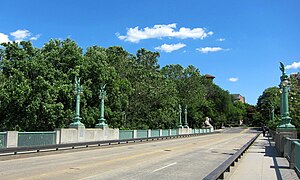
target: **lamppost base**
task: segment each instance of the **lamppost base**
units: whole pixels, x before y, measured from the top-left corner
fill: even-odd
[[[108,127],[108,125],[104,123],[99,123],[95,125],[95,128],[103,128],[101,129]]]
[[[181,124],[177,127],[179,128],[183,128],[183,126]]]
[[[277,129],[296,129],[295,126],[289,123],[287,124],[282,124],[277,126]]]
[[[279,124],[277,127],[278,128],[290,128],[295,129],[295,126],[290,123],[292,119],[291,117],[287,116],[286,117],[282,117],[281,120],[280,126]]]
[[[81,127],[85,127],[85,125],[79,121],[75,122],[74,122],[69,125],[69,128],[76,128]]]
[[[105,119],[103,118],[97,120],[99,120],[99,123],[95,125],[95,128],[102,128],[102,129],[107,127],[109,126],[105,123]]]
[[[184,125],[184,128],[189,128],[189,126],[188,125]]]

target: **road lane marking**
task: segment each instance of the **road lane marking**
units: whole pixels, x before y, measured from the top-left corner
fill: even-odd
[[[241,134],[246,133],[244,132],[248,131],[248,128],[245,129],[239,133]]]
[[[161,170],[166,168],[177,164],[177,162],[173,162],[175,163],[172,163],[163,167],[157,169],[152,172],[153,173]]]

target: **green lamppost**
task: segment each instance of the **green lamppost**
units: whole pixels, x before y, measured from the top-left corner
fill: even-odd
[[[286,74],[284,65],[280,61],[280,69],[282,72],[282,76],[280,77],[281,81],[279,86],[281,90],[281,101],[280,108],[281,116],[281,120],[280,125],[276,128],[295,128],[295,126],[291,124],[291,122],[292,118],[290,117],[289,116],[288,96],[288,93],[290,85],[289,79],[287,75]]]
[[[182,110],[181,105],[179,105],[179,128],[180,128],[184,127],[182,125],[182,114],[181,116]]]
[[[75,115],[73,121],[74,122],[70,124],[69,127],[84,127],[84,124],[79,121],[83,118],[80,117],[80,94],[82,94],[83,90],[82,84],[81,86],[80,83],[80,78],[77,78],[77,76],[75,76],[74,93],[76,96],[76,106]]]
[[[185,107],[185,113],[184,111],[185,115],[185,119],[184,126],[186,128],[188,128],[187,115],[187,104]]]
[[[274,107],[275,106],[271,105],[271,120],[273,123],[275,118],[274,111]]]
[[[106,123],[106,121],[104,117],[104,101],[106,94],[105,88],[106,84],[102,86],[101,85],[99,93],[99,97],[101,101],[100,106],[100,116],[98,120],[100,121],[98,122],[100,123],[96,124],[96,128],[103,128],[109,126]]]

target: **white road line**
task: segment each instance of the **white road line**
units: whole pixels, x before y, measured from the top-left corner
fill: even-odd
[[[153,173],[161,170],[174,165],[178,163],[176,162],[170,164],[155,170],[151,173]]]

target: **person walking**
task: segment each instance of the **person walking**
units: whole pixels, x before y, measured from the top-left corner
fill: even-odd
[[[266,126],[264,126],[266,125],[262,126],[263,136],[265,137],[266,130]]]

